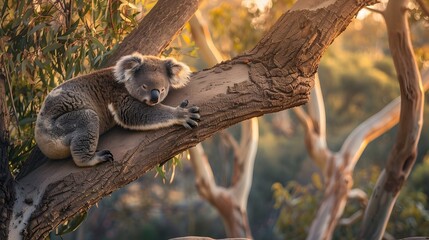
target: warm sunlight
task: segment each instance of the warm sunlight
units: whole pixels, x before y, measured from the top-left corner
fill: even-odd
[[[372,12],[368,10],[369,9],[364,8],[360,10],[357,15],[356,17],[359,21],[360,20],[364,19]]]
[[[429,107],[426,97],[429,87],[429,0],[161,0],[0,0],[0,240],[50,239],[59,240],[173,239],[178,240],[241,239],[273,240],[300,239],[422,239],[429,234]]]
[[[266,10],[271,8],[272,4],[272,1],[270,0],[243,0],[241,4],[247,8],[251,9],[255,11],[258,10],[262,12],[266,11]]]

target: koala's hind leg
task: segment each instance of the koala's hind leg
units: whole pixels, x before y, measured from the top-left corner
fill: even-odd
[[[93,166],[99,163],[107,161],[113,161],[113,157],[109,150],[105,150],[97,152],[96,150],[98,142],[99,136],[99,119],[96,113],[92,110],[87,109],[85,110],[81,110],[68,113],[69,116],[65,116],[69,123],[75,126],[74,130],[67,135],[70,139],[70,149],[72,157],[74,161],[77,166],[84,167]]]

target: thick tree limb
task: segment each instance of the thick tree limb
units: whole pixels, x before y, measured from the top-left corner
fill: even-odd
[[[417,67],[413,51],[408,23],[407,15],[405,10],[409,0],[398,0],[396,1],[389,1],[384,16],[388,32],[389,44],[396,70],[401,91],[401,100],[400,117],[396,141],[388,158],[387,163],[378,180],[366,210],[360,237],[362,239],[381,239],[385,230],[386,226],[395,202],[401,188],[408,176],[415,162],[417,151],[417,144],[420,137],[423,119],[423,111],[424,97],[421,77]]]
[[[197,9],[200,1],[198,0],[178,0],[174,1],[168,0],[159,0],[148,14],[139,24],[136,29],[127,36],[109,59],[106,66],[113,66],[120,57],[130,54],[136,51],[144,52],[147,55],[159,55],[169,44],[180,31],[184,25],[192,16]],[[170,25],[166,26],[165,24],[166,20]]]
[[[290,108],[307,102],[315,73],[321,57],[328,46],[347,26],[360,9],[373,1],[333,0],[320,3],[311,1],[300,1],[298,5],[280,18],[279,20],[253,50],[230,61],[218,65],[213,68],[194,74],[188,87],[171,93],[165,104],[178,105],[184,98],[189,99],[190,103],[200,106],[202,118],[199,128],[191,131],[178,126],[157,131],[137,132],[128,131],[118,128],[113,129],[100,138],[99,149],[110,149],[115,158],[115,162],[110,164],[106,163],[92,168],[77,168],[71,160],[57,161],[49,161],[22,178],[17,183],[17,199],[14,209],[14,216],[10,234],[18,240],[23,232],[26,239],[42,239],[60,223],[95,204],[103,197],[141,176],[156,165],[166,161],[176,154],[202,141],[216,132],[246,119]],[[160,21],[159,29],[172,28],[171,19],[165,18]],[[162,49],[163,43],[156,39],[155,45],[149,48]],[[182,14],[189,13],[186,6],[182,6]],[[13,228],[17,223],[21,228]],[[170,1],[173,6],[177,1]],[[140,51],[145,54],[150,51]]]

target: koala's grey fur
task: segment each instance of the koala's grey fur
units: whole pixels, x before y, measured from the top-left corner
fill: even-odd
[[[172,107],[160,104],[166,97],[170,88],[181,88],[189,81],[190,71],[188,66],[171,58],[163,59],[151,56],[145,56],[135,53],[123,57],[118,61],[115,67],[105,69],[89,74],[77,77],[61,84],[48,94],[42,106],[37,118],[35,130],[35,138],[40,150],[50,159],[62,159],[71,155],[77,166],[92,166],[105,161],[113,161],[113,156],[108,150],[96,151],[99,135],[105,132],[117,124],[127,129],[140,130],[157,129],[178,124],[190,129],[198,126],[199,116],[199,108],[195,106],[186,109],[187,101],[183,101],[178,107]]]

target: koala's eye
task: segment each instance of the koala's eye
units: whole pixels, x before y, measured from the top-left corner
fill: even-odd
[[[147,85],[144,84],[140,87],[144,90],[147,90]]]
[[[161,92],[164,92],[165,90],[165,88],[163,88],[162,87]]]

